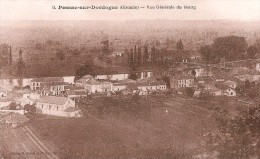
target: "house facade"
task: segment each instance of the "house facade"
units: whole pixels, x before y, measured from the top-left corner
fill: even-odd
[[[33,90],[38,90],[42,88],[47,84],[48,84],[56,82],[64,82],[64,81],[63,77],[48,77],[44,78],[36,78],[31,80],[30,83],[30,89]]]
[[[191,75],[179,75],[171,77],[170,82],[170,84],[171,88],[178,89],[184,87],[194,87],[194,77]]]
[[[236,92],[235,89],[231,88],[229,88],[223,91],[223,92],[225,96],[231,97],[236,96]]]
[[[78,117],[79,115],[79,111],[80,110],[76,109],[75,102],[71,99],[66,97],[48,96],[44,96],[39,99],[38,99],[36,103],[37,113],[41,113],[42,114],[58,116],[67,117]]]
[[[60,95],[64,93],[65,91],[65,86],[69,84],[68,83],[62,82],[52,82],[54,83],[49,83],[44,86],[42,93],[44,95]]]
[[[137,87],[140,91],[147,91],[145,92],[154,91],[159,91],[157,90],[165,91],[167,88],[166,83],[163,81],[155,81],[151,82],[139,83],[138,82]]]
[[[98,93],[102,92],[101,85],[101,83],[94,79],[91,79],[85,83],[84,88],[88,91],[86,92],[93,93]]]

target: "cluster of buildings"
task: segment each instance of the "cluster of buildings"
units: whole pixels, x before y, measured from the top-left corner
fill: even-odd
[[[102,94],[106,96],[116,95],[120,94],[125,95],[131,95],[135,94],[140,95],[146,95],[155,92],[159,92],[167,90],[166,85],[164,81],[157,79],[152,76],[152,71],[140,72],[140,78],[136,80],[129,79],[129,74],[125,73],[119,74],[97,75],[96,76],[86,75],[77,80],[73,81],[73,83],[65,81],[63,77],[55,77],[37,78],[31,79],[27,86],[17,89],[9,89],[4,87],[0,87],[0,112],[12,112],[16,113],[17,110],[22,110],[29,111],[32,107],[36,108],[35,112],[41,114],[51,115],[65,117],[80,117],[81,115],[80,109],[77,107],[76,100],[85,97],[92,95],[98,94]]]
[[[181,88],[192,88],[194,91],[194,96],[198,96],[203,93],[207,93],[213,96],[225,96],[232,97],[237,96],[237,87],[245,84],[245,81],[259,83],[260,77],[260,72],[259,70],[260,64],[256,64],[256,69],[252,69],[245,67],[235,67],[228,69],[216,68],[202,67],[204,66],[196,67],[191,67],[179,66],[178,68],[174,68],[174,71],[169,71],[168,74],[171,78],[170,79],[170,84],[171,88],[177,90],[181,90]]]
[[[36,78],[29,80],[28,85],[20,89],[11,89],[3,87],[0,87],[0,112],[8,112],[17,114],[17,111],[23,110],[23,112],[19,114],[24,114],[24,111],[29,111],[34,107],[36,113],[50,115],[65,117],[81,117],[81,112],[77,105],[76,101],[81,98],[99,94],[106,96],[119,95],[146,95],[154,93],[161,93],[170,89],[178,92],[188,88],[192,89],[194,92],[193,97],[199,97],[202,93],[206,93],[212,96],[225,96],[232,97],[237,96],[236,88],[246,82],[244,81],[259,83],[260,79],[260,65],[257,64],[256,69],[243,68],[239,67],[231,69],[210,68],[201,66],[195,67],[188,67],[185,63],[163,73],[164,77],[167,74],[170,78],[169,82],[170,87],[162,80],[162,76],[155,76],[152,71],[146,71],[139,73],[137,80],[129,79],[130,75],[127,73],[115,74],[102,74],[94,76],[86,75],[76,80],[70,80],[76,77],[65,80],[63,77],[56,77]],[[22,116],[18,118],[27,121]],[[14,118],[20,115],[13,115]]]

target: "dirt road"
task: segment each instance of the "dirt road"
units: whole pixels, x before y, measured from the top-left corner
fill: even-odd
[[[41,139],[35,131],[29,126],[26,125],[21,127],[15,128],[5,128],[1,129],[0,136],[1,143],[0,146],[0,153],[1,151],[3,157],[7,158],[18,159],[18,158],[35,159],[41,158],[42,159],[58,159],[58,150],[55,146],[50,143],[48,143]]]

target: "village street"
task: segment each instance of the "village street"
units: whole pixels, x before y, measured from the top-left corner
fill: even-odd
[[[18,159],[24,158],[29,159],[35,159],[39,158],[44,159],[58,159],[57,155],[58,153],[57,148],[55,148],[55,146],[40,139],[34,131],[33,129],[26,125],[15,129],[10,128],[8,129],[1,129],[0,136],[0,153],[1,151],[0,157],[2,157]]]

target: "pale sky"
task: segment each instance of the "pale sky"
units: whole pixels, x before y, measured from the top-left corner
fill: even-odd
[[[260,0],[0,0],[0,20],[118,20],[141,19],[163,19],[186,20],[217,20],[221,19],[249,21],[254,20],[260,20]],[[104,5],[108,6],[113,5],[119,6],[124,5],[137,5],[145,7],[148,5],[156,6],[157,5],[172,5],[174,6],[179,5],[196,6],[196,10],[156,10],[140,9],[142,10],[70,10],[53,10],[51,6],[85,6],[88,5]]]

